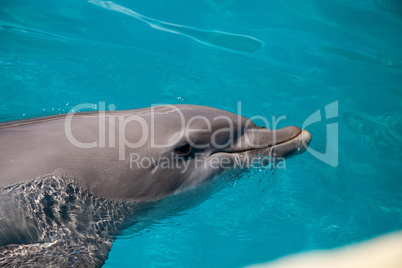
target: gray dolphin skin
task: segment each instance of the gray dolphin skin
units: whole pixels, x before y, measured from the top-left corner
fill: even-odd
[[[287,127],[275,130],[260,127],[245,117],[211,107],[190,105],[167,105],[134,110],[87,112],[30,119],[26,120],[2,122],[0,128],[0,266],[49,267],[99,267],[104,264],[115,236],[125,228],[138,222],[144,214],[158,207],[160,203],[180,195],[193,194],[196,189],[206,189],[221,177],[229,175],[233,179],[253,167],[253,160],[266,156],[270,161],[287,158],[305,151],[312,139],[308,132],[297,127]],[[204,195],[209,191],[200,191]]]

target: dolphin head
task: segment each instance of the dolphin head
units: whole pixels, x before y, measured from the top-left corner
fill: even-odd
[[[258,166],[266,168],[275,166],[278,162],[305,151],[311,140],[311,136],[308,132],[297,127],[292,126],[274,130],[258,126],[249,119],[236,114],[210,107],[186,105],[168,106],[158,107],[144,117],[150,123],[149,141],[142,150],[135,150],[134,154],[130,154],[130,163],[138,177],[139,171],[142,184],[137,186],[134,195],[137,200],[155,200],[202,185],[228,172],[232,172],[235,176],[251,168]]]

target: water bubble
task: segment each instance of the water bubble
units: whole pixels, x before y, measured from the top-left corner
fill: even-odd
[[[108,108],[110,111],[114,111],[116,108],[115,104],[110,104],[108,107]]]

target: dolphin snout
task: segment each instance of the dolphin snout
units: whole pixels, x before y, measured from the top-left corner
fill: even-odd
[[[294,132],[290,133],[289,137],[292,136],[294,137],[286,141],[281,143],[277,143],[274,147],[275,147],[275,152],[276,156],[281,157],[285,157],[285,158],[302,153],[306,151],[310,143],[312,138],[310,133],[306,130],[301,130],[300,128],[296,127],[290,127],[292,128]],[[297,135],[293,136],[298,131],[299,131]]]
[[[275,130],[260,127],[260,128],[249,129],[235,146],[224,149],[223,152],[230,153],[237,153],[248,152],[254,155],[269,155],[275,157],[289,157],[296,154],[299,154],[306,151],[310,143],[311,139],[310,133],[295,126],[290,126]]]
[[[302,130],[302,141],[304,145],[304,146],[307,150],[307,146],[308,147],[310,143],[312,138],[310,133],[306,130]]]
[[[298,136],[302,133],[302,131],[299,127],[295,126],[289,126],[277,130],[273,130],[274,134],[273,138],[273,143],[272,145],[280,144],[293,139]]]

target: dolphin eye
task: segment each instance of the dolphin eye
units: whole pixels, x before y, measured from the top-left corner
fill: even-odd
[[[192,150],[192,146],[191,148],[190,144],[185,144],[183,145],[182,145],[176,148],[176,150],[175,150],[177,154],[181,156],[185,156],[189,154]]]

